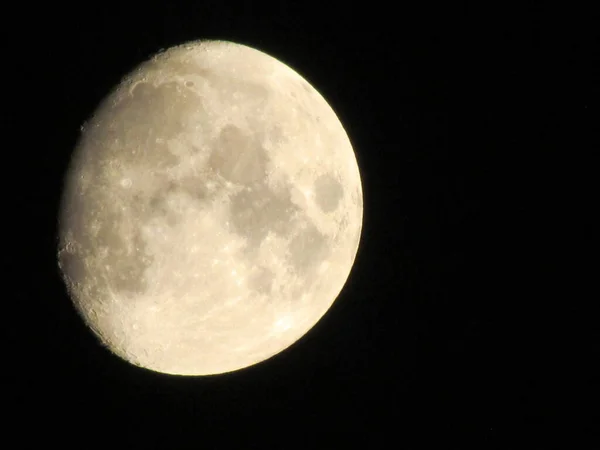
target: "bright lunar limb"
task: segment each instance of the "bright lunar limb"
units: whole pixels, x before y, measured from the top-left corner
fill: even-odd
[[[356,157],[341,122],[322,96],[294,70],[270,56],[246,46],[220,41],[199,41],[175,47],[158,54],[132,72],[105,99],[85,126],[66,175],[59,222],[58,263],[74,304],[89,327],[110,350],[131,363],[158,372],[185,375],[203,375],[230,372],[261,362],[290,346],[315,325],[335,301],[347,279],[357,252],[362,224],[362,189]]]

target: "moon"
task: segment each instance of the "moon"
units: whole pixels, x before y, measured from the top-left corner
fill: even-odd
[[[197,376],[225,373],[251,366],[282,352],[308,332],[332,306],[349,277],[358,250],[363,218],[362,186],[356,156],[342,124],[325,99],[305,79],[287,65],[256,49],[226,41],[195,41],[162,51],[132,71],[109,93],[83,128],[65,175],[58,221],[58,266],[77,312],[107,349],[130,363],[160,373]]]

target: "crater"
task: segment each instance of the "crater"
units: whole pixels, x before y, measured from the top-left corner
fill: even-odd
[[[343,189],[339,182],[332,176],[328,174],[320,175],[315,181],[314,184],[315,202],[322,211],[327,213],[332,212],[337,209],[338,206],[343,195]]]
[[[248,135],[238,128],[232,125],[226,125],[221,132],[214,145],[214,149],[209,158],[209,164],[212,169],[228,181],[238,184],[247,184],[265,178],[265,171],[268,160],[267,154],[255,136]]]

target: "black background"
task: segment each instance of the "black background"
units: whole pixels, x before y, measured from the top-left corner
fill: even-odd
[[[108,444],[138,448],[274,449],[401,448],[516,448],[567,439],[573,448],[599,448],[596,407],[598,398],[598,327],[591,307],[596,297],[582,286],[595,267],[584,257],[567,257],[568,250],[589,248],[593,229],[579,214],[598,208],[595,201],[584,199],[592,190],[595,166],[583,159],[597,149],[598,72],[598,22],[586,8],[477,3],[411,6],[370,2],[173,2],[151,4],[52,6],[21,5],[22,11],[4,16],[4,90],[9,139],[5,141],[6,223],[14,229],[4,235],[10,250],[5,256],[5,357],[7,430],[22,442],[34,442],[84,448]],[[342,120],[354,147],[363,178],[364,220],[360,249],[350,279],[332,309],[304,338],[283,353],[256,366],[221,376],[190,378],[162,375],[131,366],[102,348],[84,326],[69,302],[55,265],[56,218],[63,174],[84,121],[122,76],[160,49],[202,38],[230,40],[257,48],[292,66],[322,93]],[[577,267],[578,281],[566,274]]]

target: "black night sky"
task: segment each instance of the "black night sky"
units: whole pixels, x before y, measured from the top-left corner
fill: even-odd
[[[578,208],[597,209],[597,201],[582,198],[591,191],[591,165],[574,153],[598,150],[597,114],[600,89],[598,24],[585,9],[542,7],[456,3],[415,7],[373,2],[238,2],[198,0],[109,7],[93,2],[71,7],[21,5],[23,12],[4,15],[4,96],[15,105],[5,122],[16,138],[4,141],[6,194],[18,203],[7,218],[16,231],[3,234],[11,249],[5,261],[5,351],[5,429],[22,443],[55,444],[70,448],[219,449],[390,449],[476,448],[481,449],[555,448],[541,445],[566,438],[571,448],[600,448],[596,408],[598,397],[598,326],[581,282],[591,275],[591,266],[579,272],[580,282],[570,283],[566,272],[583,261],[562,256],[579,239],[591,239],[592,228],[579,218]],[[132,366],[106,351],[86,329],[68,300],[55,263],[56,218],[63,174],[81,128],[106,93],[129,71],[160,49],[200,38],[229,40],[260,49],[293,67],[323,94],[341,119],[355,149],[363,180],[364,208],[363,236],[351,277],[331,310],[304,338],[279,355],[256,366],[220,376],[185,378],[159,374]],[[580,195],[566,194],[577,185]]]

